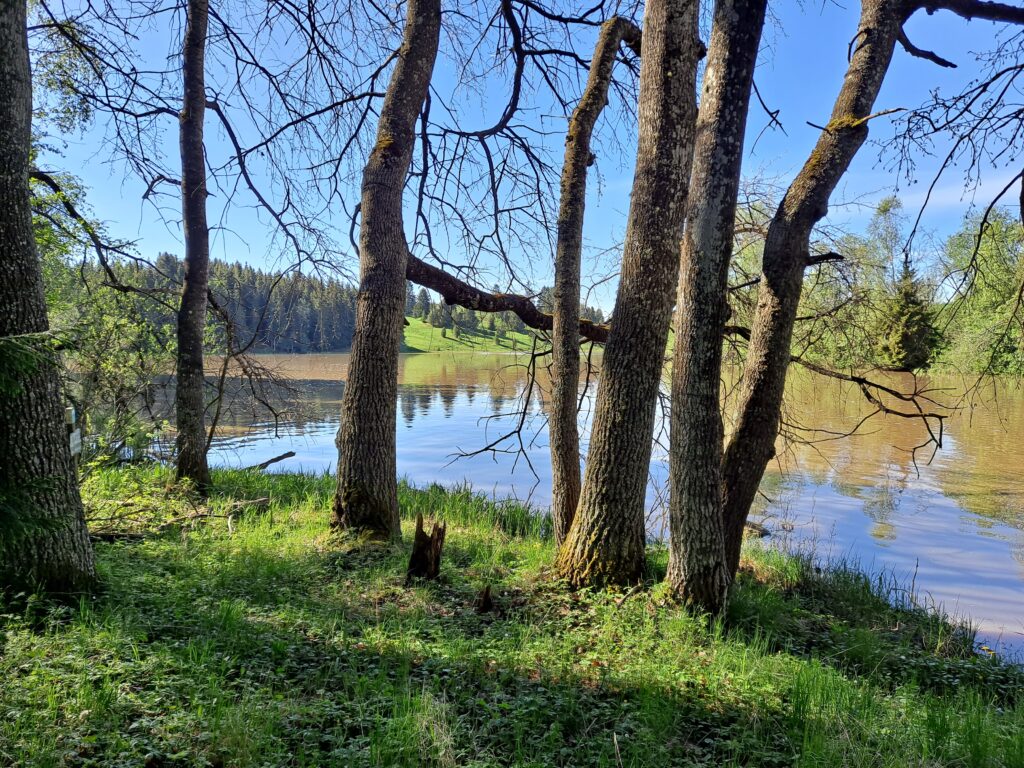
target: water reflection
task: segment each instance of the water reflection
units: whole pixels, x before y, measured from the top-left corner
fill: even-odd
[[[972,616],[987,640],[1024,651],[1024,477],[1019,470],[1021,451],[1017,437],[1024,432],[1024,393],[1015,382],[990,385],[947,421],[942,448],[929,463],[929,453],[913,450],[926,441],[927,433],[919,421],[876,415],[850,438],[826,439],[850,431],[871,409],[855,386],[802,374],[793,376],[787,391],[786,423],[811,444],[780,440],[778,456],[766,475],[756,514],[775,534],[775,540],[800,547],[812,547],[820,556],[852,558],[867,568],[890,568],[949,611]],[[551,497],[543,396],[548,384],[541,369],[539,387],[530,390],[521,453],[487,452],[452,461],[462,453],[472,453],[514,428],[526,394],[526,369],[511,355],[438,354],[403,355],[400,363],[398,467],[412,483],[471,483],[477,490],[546,505]],[[251,465],[291,449],[298,455],[274,469],[332,471],[336,456],[334,442],[347,355],[266,357],[279,371],[302,382],[302,405],[275,434],[272,423],[255,424],[239,413],[213,448],[216,462],[238,466]],[[664,450],[655,450],[647,505],[656,512],[668,472]],[[962,381],[937,379],[928,385],[948,389],[941,397],[952,403],[963,389]],[[649,528],[654,536],[664,531],[656,513]],[[580,422],[585,437],[588,419],[586,406]]]
[[[942,448],[930,460],[930,452],[914,449],[927,441],[927,431],[920,422],[891,416],[872,419],[853,437],[809,445],[789,445],[769,471],[776,479],[775,492],[759,511],[769,522],[783,520],[793,527],[789,538],[826,556],[851,558],[870,568],[888,568],[917,585],[924,598],[943,605],[951,613],[973,617],[987,640],[1024,651],[1024,556],[1024,479],[1019,471],[1020,449],[1016,439],[1024,426],[1024,395],[1016,382],[998,382],[963,404],[963,408],[947,420]],[[787,409],[801,414],[804,422],[836,433],[848,431],[871,409],[853,386],[798,375],[787,389]],[[946,389],[942,399],[949,403],[960,402],[965,382],[937,377],[927,385]]]

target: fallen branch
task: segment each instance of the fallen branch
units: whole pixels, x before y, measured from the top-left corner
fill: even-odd
[[[228,503],[225,508],[230,515],[234,511],[241,511],[253,508],[264,510],[269,507],[270,501],[270,497],[262,497],[257,499],[247,500],[239,500]]]
[[[143,533],[107,531],[90,532],[90,540],[94,542],[104,542],[108,543],[119,542],[138,542],[143,540],[147,535]]]
[[[288,451],[280,455],[267,460],[263,462],[243,469],[242,471],[261,471],[266,469],[270,466],[274,464],[292,457],[296,455],[294,451]]]
[[[641,582],[634,585],[628,590],[616,601],[615,606],[616,609],[620,608],[628,599],[641,591],[644,585],[642,582]]]

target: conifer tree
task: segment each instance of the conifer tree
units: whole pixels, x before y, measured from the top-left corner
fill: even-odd
[[[885,367],[900,371],[910,371],[928,367],[939,340],[939,335],[934,323],[929,303],[923,295],[922,287],[909,258],[905,257],[900,275],[887,302],[878,349],[880,360]]]

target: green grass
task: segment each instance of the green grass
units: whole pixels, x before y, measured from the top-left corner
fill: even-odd
[[[218,472],[210,504],[202,507],[166,486],[162,470],[126,470],[92,475],[84,489],[90,512],[115,539],[96,546],[104,591],[68,606],[20,595],[0,606],[0,766],[776,766],[1024,766],[1023,671],[973,653],[969,633],[913,606],[893,607],[893,585],[844,568],[820,573],[808,562],[759,548],[748,551],[727,621],[710,623],[671,604],[658,582],[666,561],[664,549],[652,549],[650,588],[630,593],[568,592],[547,571],[554,551],[543,520],[520,505],[491,502],[464,489],[401,489],[406,546],[390,547],[325,536],[332,482],[327,477]],[[410,518],[418,512],[447,519],[449,528],[441,580],[403,588]],[[492,584],[497,610],[481,616],[472,601],[484,584]],[[269,498],[269,505],[234,505],[234,501]],[[158,535],[144,533],[176,519]]]
[[[442,329],[433,327],[419,318],[406,317],[408,324],[404,329],[402,352],[413,352],[457,351],[499,353],[504,352],[527,352],[532,348],[533,338],[530,334],[505,331],[504,337],[496,340],[493,332],[460,330],[459,338],[455,338],[453,329],[445,330],[446,336],[442,337]]]

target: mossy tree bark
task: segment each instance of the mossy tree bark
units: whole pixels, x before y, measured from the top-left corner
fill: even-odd
[[[560,188],[560,199],[554,272],[551,399],[549,422],[550,452],[552,464],[552,500],[551,511],[556,544],[560,545],[567,535],[579,500],[580,488],[579,437],[577,419],[580,366],[580,293],[582,241],[588,168],[592,164],[591,139],[595,125],[607,101],[612,72],[622,42],[639,52],[640,30],[626,19],[614,17],[602,24],[584,92],[569,122]]]
[[[864,0],[850,63],[828,125],[822,132],[810,156],[787,191],[770,224],[764,248],[762,273],[740,395],[738,423],[725,452],[722,471],[727,564],[732,575],[738,570],[743,528],[768,461],[772,458],[779,425],[784,386],[791,355],[791,341],[813,226],[827,213],[829,196],[868,136],[868,118],[890,62],[905,17],[904,4],[890,0]]]
[[[657,399],[678,272],[680,242],[692,160],[696,111],[696,69],[705,49],[697,36],[697,0],[650,0],[645,9],[640,79],[638,152],[619,285],[608,343],[603,357],[590,444],[580,502],[566,541],[559,551],[557,564],[560,575],[575,586],[634,582],[643,575],[645,538],[644,504]]]
[[[205,398],[204,343],[209,277],[209,230],[207,220],[207,185],[204,144],[204,128],[206,105],[205,80],[205,57],[209,9],[207,0],[189,0],[183,46],[183,103],[179,118],[179,139],[181,166],[182,221],[185,246],[183,288],[177,319],[176,381],[175,386],[177,478],[191,480],[202,493],[209,487],[210,479],[207,457],[207,438],[205,422]]]
[[[755,67],[768,0],[718,0],[715,5],[708,59],[704,75],[685,232],[682,245],[674,340],[670,448],[670,558],[667,578],[677,598],[702,610],[719,613],[725,605],[730,579],[725,557],[720,474],[724,440],[719,388],[724,327],[730,313],[727,297],[728,269],[732,253],[735,215],[743,153],[743,143]]]
[[[95,580],[93,554],[86,527],[65,425],[59,373],[45,355],[17,375],[16,385],[0,393],[0,491],[12,495],[19,529],[15,542],[5,530],[4,551],[0,552],[0,589],[44,589],[55,593],[86,590]],[[48,323],[41,269],[35,245],[28,181],[31,134],[32,96],[26,25],[26,3],[13,0],[0,4],[0,338],[47,332]]]
[[[381,110],[376,143],[365,166],[362,181],[360,247],[360,280],[354,336],[337,441],[339,453],[336,490],[331,527],[360,529],[381,538],[400,539],[401,533],[397,496],[396,431],[398,359],[404,316],[408,251],[403,222],[402,199],[415,139],[415,124],[428,91],[439,43],[441,13],[439,0],[409,0],[403,40]]]
[[[725,452],[722,470],[727,559],[732,575],[738,570],[744,525],[765,469],[774,454],[786,376],[790,361],[792,333],[801,294],[803,269],[808,262],[810,237],[814,226],[827,214],[829,197],[867,137],[872,110],[898,41],[912,54],[929,58],[929,54],[908,44],[902,26],[914,12],[946,10],[965,18],[1024,24],[1024,8],[1003,3],[972,0],[863,0],[858,32],[852,39],[850,62],[830,120],[794,182],[789,187],[770,224],[763,252],[763,267],[740,395],[738,423]]]

